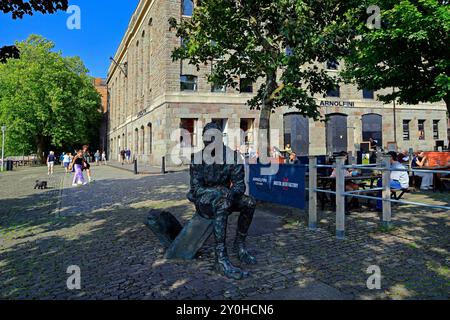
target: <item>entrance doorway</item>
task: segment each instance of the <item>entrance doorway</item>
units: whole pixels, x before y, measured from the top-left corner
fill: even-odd
[[[326,136],[327,152],[330,156],[331,154],[340,152],[344,151],[348,151],[347,121],[347,115],[338,113],[327,115],[328,120],[326,123]]]
[[[299,156],[305,156],[309,154],[309,119],[305,117],[298,113],[289,113],[284,115],[283,119],[284,127],[284,147],[286,144],[290,144],[292,150]]]

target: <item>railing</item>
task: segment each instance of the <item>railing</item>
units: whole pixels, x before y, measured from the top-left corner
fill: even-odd
[[[450,211],[450,207],[447,206],[435,205],[409,201],[391,199],[390,176],[391,171],[398,171],[430,173],[445,173],[449,175],[450,171],[440,170],[406,169],[391,169],[389,155],[384,155],[381,164],[361,165],[345,165],[345,157],[336,157],[336,165],[318,165],[316,156],[309,156],[309,189],[309,218],[309,228],[314,231],[317,227],[317,192],[334,194],[336,198],[336,239],[345,239],[345,196],[375,200],[381,200],[383,204],[381,222],[382,226],[388,228],[391,226],[391,203],[396,203],[448,210]],[[382,171],[382,187],[345,192],[345,170],[350,168]],[[336,175],[336,191],[319,189],[317,187],[317,168],[334,168]],[[366,195],[360,193],[378,191],[382,192],[382,198]]]

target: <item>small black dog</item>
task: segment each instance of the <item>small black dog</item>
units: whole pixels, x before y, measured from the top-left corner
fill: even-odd
[[[47,181],[44,181],[36,180],[36,183],[34,189],[38,188],[39,189],[47,189]]]

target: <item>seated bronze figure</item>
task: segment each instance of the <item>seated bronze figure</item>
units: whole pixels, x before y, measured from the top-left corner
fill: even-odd
[[[239,279],[248,276],[248,272],[236,267],[230,262],[226,246],[226,233],[228,216],[233,212],[238,211],[239,215],[236,237],[234,241],[233,249],[242,263],[247,264],[257,264],[256,259],[249,252],[246,247],[245,242],[255,209],[256,203],[255,199],[244,194],[246,190],[244,165],[240,159],[240,154],[223,145],[222,135],[218,135],[208,141],[204,134],[210,130],[220,130],[219,126],[213,122],[207,124],[203,131],[203,139],[205,146],[199,154],[194,154],[190,167],[190,190],[187,196],[190,201],[194,203],[198,214],[205,218],[213,219],[213,232],[215,240],[215,269],[229,278]],[[212,142],[223,151],[220,157],[224,161],[205,161],[205,150]],[[213,157],[217,151],[217,147],[212,152]],[[218,138],[220,141],[213,140]]]

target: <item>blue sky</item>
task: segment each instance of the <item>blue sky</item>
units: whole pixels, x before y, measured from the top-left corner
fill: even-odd
[[[13,20],[10,14],[0,13],[0,46],[13,44],[17,40],[24,40],[31,34],[38,34],[55,42],[55,49],[62,51],[63,56],[80,56],[89,70],[91,75],[97,77],[106,77],[110,62],[109,57],[113,56],[118,47],[128,25],[130,19],[139,1],[135,0],[69,0],[69,5],[78,5],[81,10],[81,30],[69,30],[66,25],[66,21],[71,15],[65,12],[59,12],[53,15],[36,13],[32,16],[26,16],[22,19]]]

